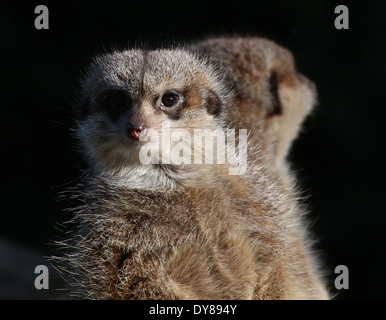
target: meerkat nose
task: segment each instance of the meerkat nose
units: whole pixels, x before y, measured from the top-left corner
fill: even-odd
[[[146,130],[144,125],[138,125],[140,126],[130,124],[128,127],[128,137],[133,139],[135,140],[139,140],[141,133],[142,135],[145,131]]]

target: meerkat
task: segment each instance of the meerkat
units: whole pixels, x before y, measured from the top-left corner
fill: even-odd
[[[72,294],[86,299],[328,299],[329,295],[322,280],[317,259],[313,256],[311,243],[303,221],[303,212],[297,201],[285,160],[285,155],[301,124],[315,101],[315,90],[309,81],[296,72],[291,53],[272,42],[258,38],[214,38],[183,47],[150,50],[134,49],[112,53],[96,58],[81,80],[81,90],[76,106],[78,114],[76,133],[88,167],[82,185],[71,194],[82,203],[74,209],[73,226],[69,239],[60,243],[65,253],[60,257],[61,269],[71,287]],[[220,163],[172,163],[163,157],[165,147],[176,147],[181,139],[171,139],[169,134],[182,129],[190,134],[207,129],[222,132],[233,128],[248,129],[247,168],[239,174],[229,174],[233,164],[227,160]],[[143,149],[147,144],[150,132],[155,132],[157,139],[151,139],[152,153],[147,164],[140,160]],[[194,143],[187,146],[204,154],[211,145],[198,145]],[[221,149],[211,148],[214,154],[224,151],[216,140]],[[169,131],[163,131],[165,122]]]
[[[234,126],[238,128],[247,128],[250,134],[250,138],[261,143],[265,150],[265,156],[269,158],[279,170],[285,168],[289,174],[286,158],[292,142],[297,136],[304,118],[310,113],[317,100],[316,85],[303,75],[297,72],[292,54],[287,50],[273,42],[263,38],[219,37],[197,42],[192,46],[192,50],[206,54],[214,64],[226,66],[230,69],[230,80],[236,92],[234,103],[235,107],[231,108],[229,119],[234,121]]]

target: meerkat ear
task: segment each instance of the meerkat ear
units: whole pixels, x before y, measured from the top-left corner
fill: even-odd
[[[81,116],[83,120],[90,115],[91,110],[91,106],[90,99],[88,98],[86,98],[81,105],[81,111],[80,109]]]
[[[280,77],[277,73],[281,70],[270,73],[268,86],[271,99],[271,112],[267,114],[266,123],[266,133],[264,139],[266,139],[266,143],[272,145],[272,150],[275,161],[279,166],[283,164],[287,155],[293,140],[297,137],[300,131],[302,123],[315,105],[317,100],[316,86],[308,79],[304,75],[300,74],[295,71],[289,74],[285,74]]]
[[[270,74],[269,79],[269,83],[268,83],[271,96],[272,104],[272,110],[270,114],[271,115],[281,115],[282,111],[282,108],[280,99],[278,91],[278,86],[277,73],[273,70]]]
[[[208,113],[214,116],[216,116],[222,111],[223,105],[223,104],[217,94],[211,90],[208,90],[205,100],[204,105]]]
[[[74,104],[73,102],[74,117],[75,117],[77,121],[84,121],[90,114],[91,110],[91,106],[90,99],[88,98],[80,98],[82,99],[78,99]]]

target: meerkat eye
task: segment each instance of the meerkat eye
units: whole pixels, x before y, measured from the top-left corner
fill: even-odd
[[[179,99],[179,95],[176,93],[172,92],[168,92],[163,95],[161,100],[163,105],[167,107],[171,107],[175,106],[178,103]]]

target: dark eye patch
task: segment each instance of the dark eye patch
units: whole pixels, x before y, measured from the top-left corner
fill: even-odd
[[[121,90],[109,90],[102,95],[101,103],[101,107],[108,113],[113,120],[117,120],[122,113],[130,109],[132,104],[131,100],[125,92]]]
[[[277,73],[275,72],[271,72],[269,79],[269,89],[271,94],[272,100],[273,109],[270,115],[281,115],[282,113],[282,107],[280,101],[280,99],[278,93],[278,86]]]

